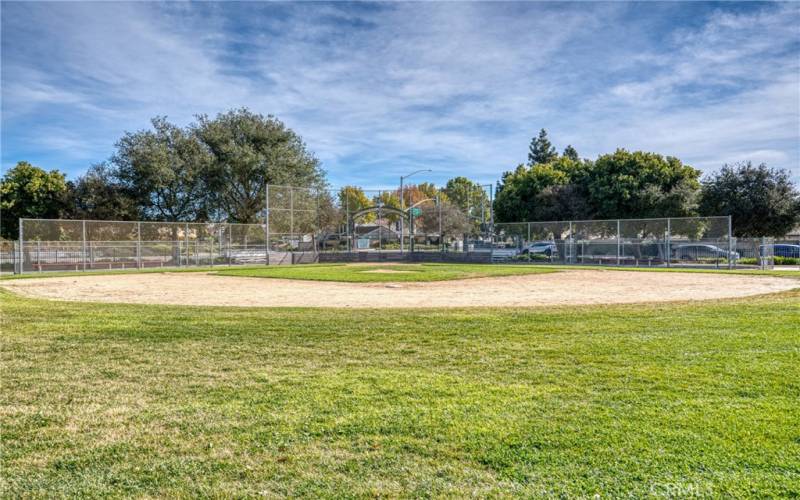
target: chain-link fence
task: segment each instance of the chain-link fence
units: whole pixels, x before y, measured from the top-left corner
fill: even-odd
[[[624,219],[606,220],[502,223],[494,224],[495,247],[493,261],[543,263],[642,266],[735,268],[749,266],[770,269],[774,262],[774,241],[767,238],[736,238],[732,236],[731,217],[688,217],[684,218]]]
[[[21,219],[19,242],[0,242],[0,270],[16,272],[230,265],[249,264],[285,264],[317,262],[320,253],[359,254],[340,257],[346,260],[374,252],[390,258],[394,254],[429,252],[470,252],[478,261],[641,266],[738,268],[743,267],[770,268],[774,265],[800,265],[800,242],[732,237],[731,217],[701,217],[502,223],[493,223],[491,185],[481,186],[466,182],[443,192],[425,184],[396,189],[368,190],[351,185],[336,189],[319,189],[269,185],[265,192],[262,224]]]
[[[0,239],[0,274],[5,273],[18,273],[19,271],[17,264],[17,260],[19,253],[17,247],[17,241],[15,241]]]
[[[315,262],[319,252],[418,252],[474,249],[474,244],[463,244],[472,238],[486,240],[486,251],[491,250],[489,227],[491,219],[491,187],[467,184],[469,188],[452,192],[452,198],[430,186],[409,186],[405,189],[369,190],[348,186],[333,190],[270,185],[266,188],[262,224],[30,219],[20,219],[20,242],[3,249],[3,265],[18,272],[201,266],[252,264],[285,264]]]
[[[346,186],[336,189],[314,189],[272,185],[267,188],[265,220],[271,249],[283,249],[287,251],[346,252],[400,252],[447,251],[475,249],[477,241],[485,241],[485,250],[491,251],[489,224],[492,218],[492,185],[483,186],[466,183],[461,189],[452,189],[449,194],[436,189],[431,185],[415,185],[394,189],[365,189],[355,186]]]
[[[266,246],[266,233],[264,224],[248,224],[118,221],[21,219],[20,240],[16,247],[14,259],[20,272],[64,270],[129,269],[269,263],[271,255]]]

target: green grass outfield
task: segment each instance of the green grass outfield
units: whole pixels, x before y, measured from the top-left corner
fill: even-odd
[[[401,310],[257,309],[72,303],[26,299],[0,290],[2,357],[0,396],[2,440],[2,497],[243,496],[365,497],[370,496],[694,496],[800,496],[800,291],[738,300],[676,304],[537,309]]]

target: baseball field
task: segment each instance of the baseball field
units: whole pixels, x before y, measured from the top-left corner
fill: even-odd
[[[570,497],[800,496],[800,281],[795,273],[666,272],[517,266],[376,264],[241,268],[178,273],[71,274],[0,280],[2,359],[0,422],[3,441],[1,484],[3,497],[276,497],[547,496]]]

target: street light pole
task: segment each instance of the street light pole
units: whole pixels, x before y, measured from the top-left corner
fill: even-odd
[[[400,250],[402,254],[404,251],[404,220],[405,216],[404,209],[404,197],[403,184],[404,180],[418,173],[427,172],[433,172],[429,169],[422,169],[413,172],[404,176],[400,176],[400,208],[403,213],[400,220]]]

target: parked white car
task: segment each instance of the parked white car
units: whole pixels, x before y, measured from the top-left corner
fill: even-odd
[[[538,241],[529,243],[522,248],[520,252],[522,254],[535,254],[544,255],[548,257],[554,256],[558,254],[558,250],[556,244],[551,241]]]

